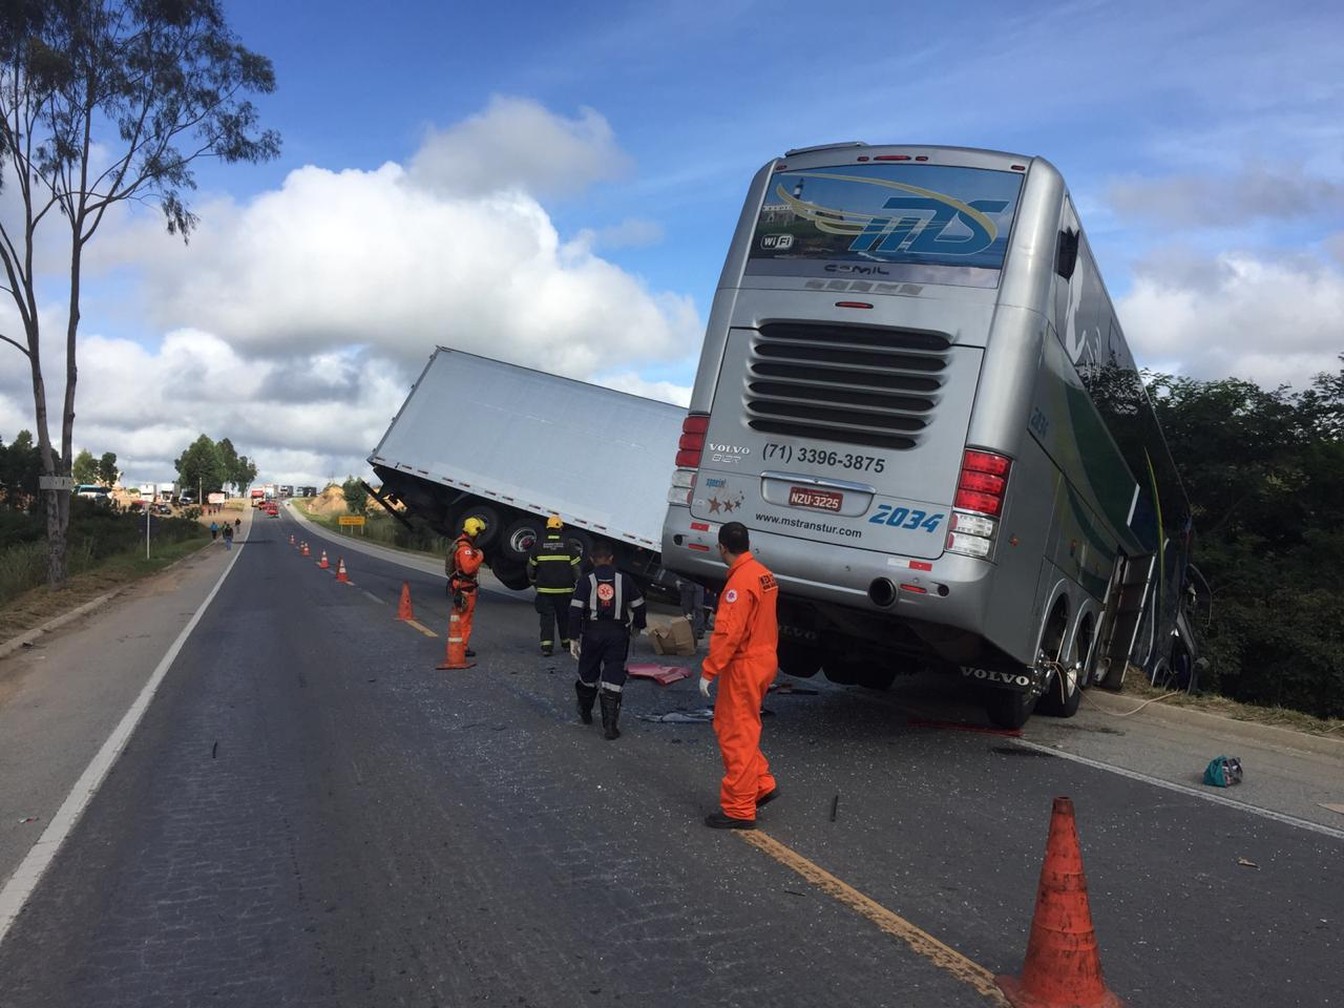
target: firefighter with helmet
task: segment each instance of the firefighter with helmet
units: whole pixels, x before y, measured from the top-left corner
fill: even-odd
[[[484,553],[476,544],[477,539],[487,526],[479,517],[471,516],[464,520],[461,533],[456,540],[446,565],[449,579],[448,586],[453,602],[453,608],[459,618],[459,626],[467,657],[474,657],[475,652],[469,648],[472,623],[478,587],[478,573],[484,559]]]
[[[547,519],[545,536],[535,542],[529,552],[526,567],[529,581],[535,586],[536,592],[534,603],[540,619],[540,647],[543,655],[549,656],[554,653],[555,633],[559,631],[561,649],[568,650],[570,645],[569,632],[570,604],[579,573],[581,558],[579,551],[563,539],[564,522],[558,514],[551,514]]]

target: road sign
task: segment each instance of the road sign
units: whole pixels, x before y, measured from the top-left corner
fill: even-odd
[[[338,524],[341,526],[365,526],[365,517],[354,515],[343,515],[338,517]]]
[[[73,491],[76,485],[75,478],[68,476],[57,476],[39,475],[39,486],[40,490],[58,490]]]

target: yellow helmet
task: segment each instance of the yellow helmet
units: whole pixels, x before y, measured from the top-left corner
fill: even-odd
[[[461,530],[467,535],[474,537],[480,534],[485,529],[486,523],[481,519],[473,516],[465,519]]]
[[[559,529],[563,528],[563,521],[559,515],[553,513],[548,518],[546,524],[547,529]]]

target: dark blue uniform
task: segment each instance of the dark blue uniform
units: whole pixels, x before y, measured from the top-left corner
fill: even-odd
[[[646,613],[643,595],[634,580],[608,563],[596,566],[592,572],[579,580],[574,590],[570,611],[570,637],[580,641],[578,680],[575,685],[580,717],[585,724],[590,723],[593,703],[600,691],[602,720],[606,739],[614,739],[620,736],[616,726],[620,707],[622,689],[627,677],[625,662],[628,655],[630,630],[642,630],[646,625]]]

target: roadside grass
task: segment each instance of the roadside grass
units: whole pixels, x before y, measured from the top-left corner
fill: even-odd
[[[1156,701],[1168,706],[1190,709],[1238,720],[1284,728],[1288,730],[1344,740],[1344,719],[1324,719],[1291,709],[1248,705],[1216,694],[1175,692],[1154,687],[1141,674],[1128,674],[1125,679],[1121,693],[1138,701]]]
[[[92,566],[84,565],[78,570],[72,556],[71,573],[63,587],[53,591],[44,584],[24,589],[13,590],[18,581],[15,571],[21,568],[30,578],[33,573],[31,551],[36,546],[40,566],[36,568],[39,582],[46,575],[46,543],[40,543],[8,548],[0,556],[0,585],[9,585],[13,593],[0,591],[3,606],[0,610],[0,643],[19,637],[101,596],[137,583],[210,544],[208,537],[194,536],[174,542],[151,543],[150,557],[146,557],[143,546],[106,557]]]

